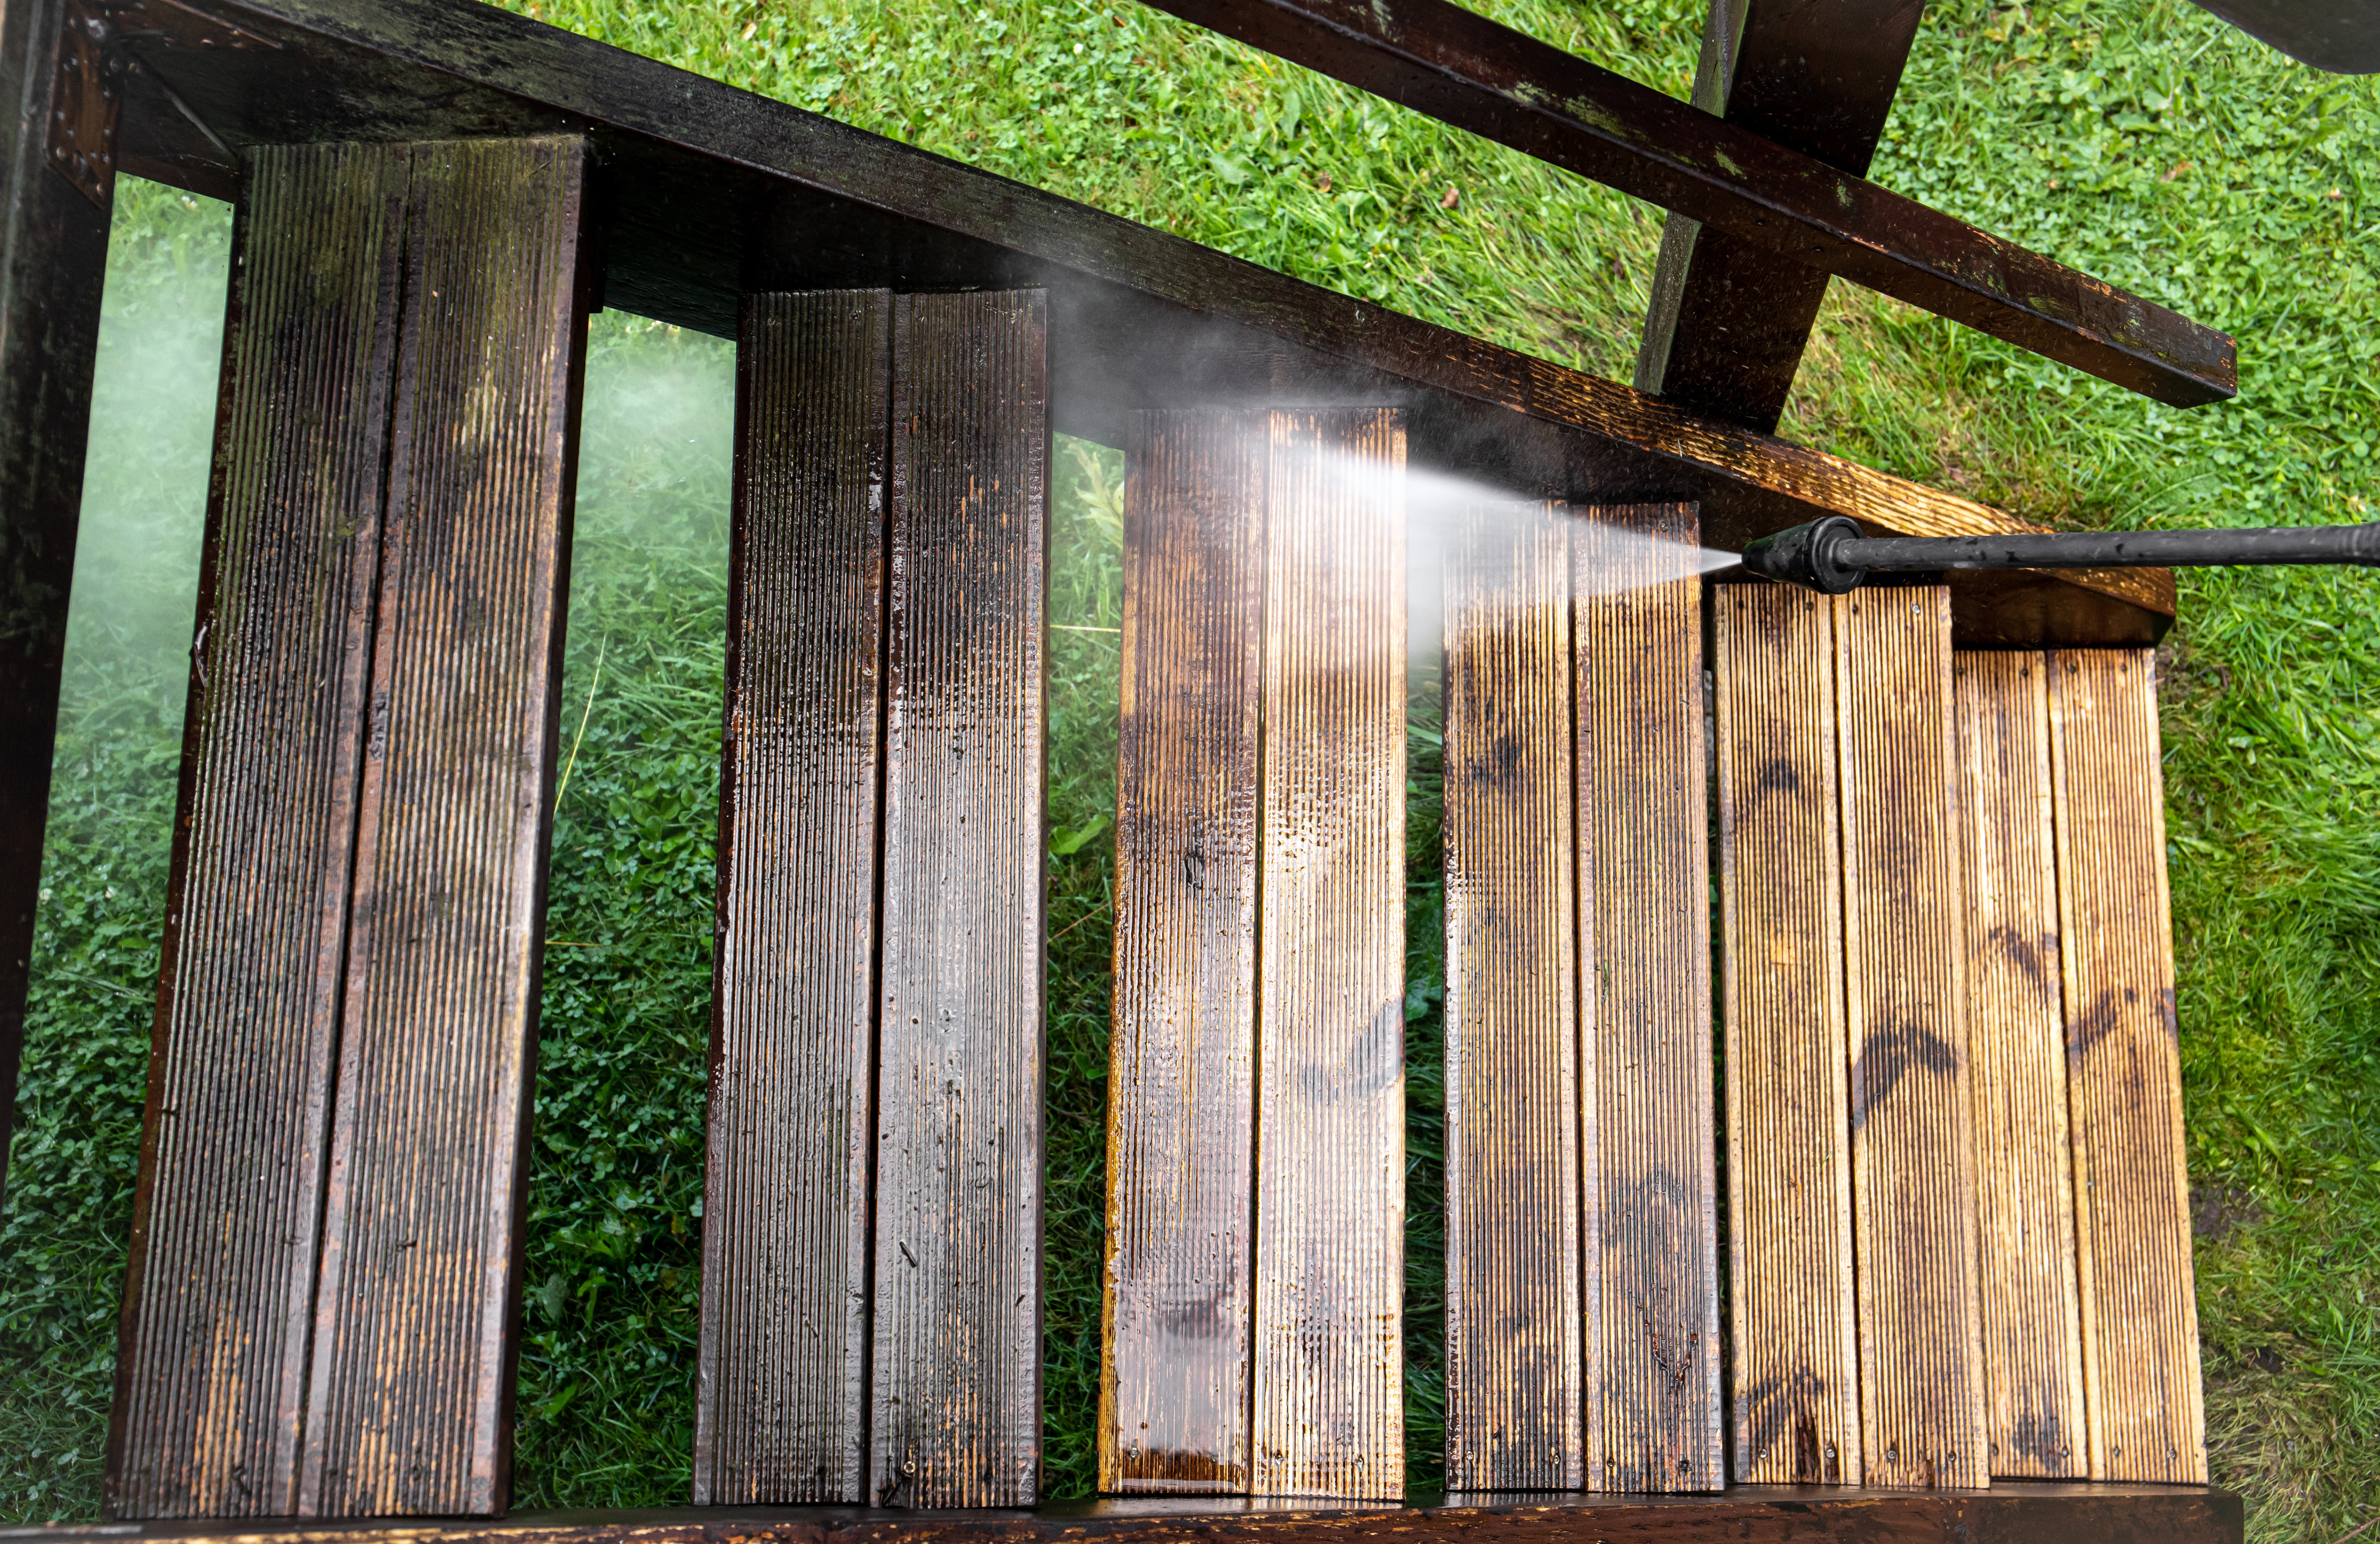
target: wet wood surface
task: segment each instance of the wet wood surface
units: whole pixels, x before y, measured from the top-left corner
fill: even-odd
[[[891,527],[870,1436],[869,1499],[907,1507],[1025,1505],[1036,1499],[1039,1466],[1046,744],[1045,625],[1049,454],[1045,298],[1036,290],[896,298],[893,303]]]
[[[1263,709],[1258,1105],[1252,1452],[1257,1495],[1394,1498],[1403,1491],[1402,1377],[1404,795],[1406,618],[1401,417],[1392,411],[1279,412],[1270,416]]]
[[[2177,1034],[2154,658],[2147,650],[2061,650],[2049,655],[2051,736],[2070,1106],[2073,1137],[2084,1380],[2091,1417],[2089,1474],[2095,1479],[2204,1482],[2207,1475]]]
[[[2026,1478],[2084,1477],[2087,1468],[2059,961],[2059,929],[2051,793],[2046,659],[2038,651],[1960,651],[1953,654],[1961,762],[1961,819],[1968,901],[1968,1039],[1976,1133],[1978,1236],[1991,1475]]]
[[[108,1495],[112,1514],[128,1517],[287,1514],[295,1511],[302,1422],[373,632],[411,162],[406,147],[264,148],[251,155],[239,220],[185,739],[185,760],[112,1429]]]
[[[1983,1487],[1989,1478],[1976,1252],[1973,1125],[1965,1038],[1968,902],[1961,874],[1948,593],[1938,587],[1868,588],[1840,599],[1836,644],[1843,821],[1844,936],[1864,1483],[1883,1487]]]
[[[1835,653],[1843,602],[1784,586],[1734,584],[1714,587],[1716,793],[1718,830],[1730,1209],[1732,1473],[1742,1482],[1859,1484],[1863,1475],[1853,1261]]]
[[[1131,410],[1159,407],[1249,407],[1284,399],[1404,407],[1418,458],[1477,470],[1529,495],[1618,487],[1701,502],[1706,541],[1733,551],[1751,536],[1840,510],[1882,529],[1920,535],[2016,528],[2006,513],[1664,403],[1619,383],[1524,356],[1238,261],[1167,235],[498,9],[442,0],[227,0],[210,8],[271,46],[209,49],[161,24],[127,45],[227,143],[547,132],[557,120],[585,124],[605,149],[607,303],[731,337],[745,290],[881,286],[929,290],[1047,285],[1070,341],[1051,362],[1052,411],[1060,428],[1121,445]],[[2152,643],[2172,610],[2171,577],[2157,571],[1959,577],[1961,634],[2004,644]],[[160,94],[135,92],[125,103],[127,132],[171,132],[212,154]],[[339,79],[340,91],[292,91],[288,81]],[[181,180],[203,192],[222,187],[188,170]]]
[[[1445,577],[1446,1234],[1445,1360],[1447,1487],[1453,1490],[1583,1489],[1599,1467],[1589,1443],[1601,1430],[1583,1366],[1590,1326],[1582,1290],[1581,1123],[1578,844],[1574,818],[1570,517],[1560,505],[1499,505],[1462,516]]]
[[[587,286],[580,261],[585,151],[577,140],[417,145],[407,198],[407,313],[397,346],[384,532],[358,808],[353,901],[299,1498],[305,1515],[478,1514],[504,1508],[509,1483],[513,1343],[555,740],[555,716]]]
[[[874,1145],[875,970],[892,298],[880,290],[759,295],[748,298],[737,354],[738,413],[722,761],[718,940],[703,1236],[702,1316],[693,1481],[696,1504],[864,1501],[870,1174]]]
[[[261,1531],[252,1525],[202,1524],[129,1530],[89,1527],[26,1531],[35,1544],[77,1544],[106,1538],[247,1538],[302,1544],[1257,1544],[1268,1538],[1308,1544],[1390,1544],[1394,1540],[1475,1540],[1486,1535],[1524,1544],[1574,1544],[1583,1539],[1657,1540],[1670,1544],[1870,1544],[1881,1538],[1913,1544],[2237,1544],[2243,1533],[2240,1498],[2203,1488],[2041,1483],[1980,1491],[1889,1492],[1820,1487],[1737,1486],[1722,1496],[1511,1495],[1454,1504],[1340,1507],[1195,1499],[1141,1499],[1062,1504],[1037,1512],[922,1514],[858,1509],[728,1508],[530,1514],[499,1522],[370,1523]]]
[[[1697,512],[1690,505],[1587,508],[1571,541],[1576,658],[1577,791],[1584,934],[1582,1021],[1585,1081],[1582,1112],[1587,1246],[1589,1486],[1624,1491],[1711,1490],[1726,1484],[1719,1364],[1702,580],[1670,577],[1698,544]]]
[[[49,103],[67,0],[10,0],[0,11],[0,632],[8,642],[0,651],[0,1186],[5,1185],[44,846],[56,723],[111,213],[48,168]]]
[[[1261,414],[1149,413],[1136,416],[1127,461],[1122,699],[1117,790],[1114,979],[1108,1107],[1108,1231],[1098,1480],[1103,1492],[1245,1493],[1249,1489],[1257,1036],[1258,730],[1262,687],[1268,422]]]

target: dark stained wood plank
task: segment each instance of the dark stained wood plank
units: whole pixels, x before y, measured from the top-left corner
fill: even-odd
[[[2176,407],[2226,400],[2236,392],[2236,360],[2231,338],[1782,145],[1442,0],[1163,0],[1160,8],[1721,230],[1779,257],[1844,277]]]
[[[1114,979],[1108,1111],[1108,1234],[1098,1463],[1102,1491],[1245,1494],[1250,1484],[1249,1415],[1253,1267],[1258,765],[1268,420],[1255,414],[1138,414],[1128,455],[1116,847]]]
[[[1737,584],[1714,587],[1715,711],[1730,1191],[1732,1475],[1742,1482],[1857,1484],[1863,1472],[1853,1276],[1835,652],[1841,601],[1782,586]]]
[[[2095,1479],[2204,1482],[2207,1476],[2178,1047],[2154,658],[2145,650],[2060,650],[2050,655],[2052,748],[2070,1101],[2073,1137],[2085,1393],[2090,1411],[2090,1475]]]
[[[1285,399],[1404,407],[1417,459],[1476,470],[1528,496],[1653,493],[1701,502],[1705,541],[1734,551],[1751,537],[1838,511],[1882,530],[1925,535],[2006,530],[2025,523],[1971,501],[1679,408],[1621,384],[1521,355],[1198,248],[1193,244],[496,8],[445,0],[211,0],[211,7],[274,47],[207,49],[164,27],[145,28],[128,46],[229,144],[547,132],[557,120],[589,125],[607,155],[607,302],[731,337],[744,291],[886,285],[920,290],[1048,286],[1069,343],[1051,362],[1052,413],[1060,428],[1120,444],[1135,408],[1266,407]],[[2173,612],[2169,574],[2121,571],[1956,577],[1961,638],[1995,645],[2151,644]],[[133,92],[125,103],[128,135],[142,115],[173,112],[156,93]],[[290,90],[291,81],[340,82],[339,90]]]
[[[1853,176],[1864,176],[1887,119],[1923,10],[1923,0],[1713,0],[1693,95],[1695,106]],[[1828,275],[1734,235],[1673,213],[1667,220],[1634,378],[1637,388],[1730,422],[1773,433],[1827,288]]]
[[[1592,1488],[1633,1491],[1704,1491],[1724,1487],[1718,1311],[1702,581],[1660,549],[1698,547],[1698,521],[1692,505],[1597,507],[1572,533],[1582,908],[1585,918],[1583,1017],[1589,1330]]]
[[[398,345],[382,573],[358,826],[355,884],[299,1501],[304,1515],[486,1514],[503,1510],[508,1491],[514,1321],[533,1058],[577,401],[588,291],[580,237],[585,191],[580,140],[428,144],[413,148],[404,327]]]
[[[1811,1486],[1737,1486],[1719,1497],[1667,1497],[1541,1493],[1409,1506],[1251,1504],[1243,1499],[1139,1499],[1057,1504],[1032,1514],[999,1513],[920,1517],[908,1513],[848,1509],[710,1509],[532,1514],[495,1522],[331,1525],[306,1529],[309,1538],[348,1544],[712,1544],[723,1538],[767,1544],[1328,1544],[1397,1539],[1452,1543],[1489,1537],[1517,1544],[1574,1544],[1583,1539],[1651,1539],[1681,1544],[1872,1544],[1882,1538],[1900,1544],[2238,1544],[2243,1529],[2241,1498],[2202,1487],[2060,1484],[2048,1482],[1976,1491],[1891,1492]],[[257,1538],[253,1525],[204,1524],[137,1529],[72,1526],[23,1532],[31,1544],[97,1544],[98,1540]]]
[[[1446,1143],[1446,1484],[1450,1491],[1581,1489],[1597,1471],[1593,1392],[1585,1381],[1581,1220],[1578,845],[1574,828],[1569,524],[1554,505],[1488,505],[1463,517],[1446,572],[1445,668]]]
[[[1402,1079],[1406,602],[1402,472],[1405,450],[1401,415],[1390,410],[1280,412],[1271,417],[1267,525],[1258,1088],[1252,1488],[1257,1495],[1397,1498],[1403,1490],[1402,1364],[1403,1084]]]
[[[5,1182],[38,899],[110,214],[46,164],[53,71],[69,6],[65,0],[8,0],[0,6],[0,1182]]]
[[[1953,655],[1961,761],[1961,823],[1968,904],[1968,1039],[1976,1124],[1978,1228],[1990,1467],[1994,1477],[2049,1478],[2087,1475],[2053,828],[2046,660],[2039,651],[1957,651]]]
[[[911,1507],[1027,1505],[1036,1498],[1039,1467],[1046,711],[1044,672],[1049,431],[1043,295],[1020,291],[897,298],[894,302],[892,498],[869,1493],[876,1503]]]
[[[1854,1188],[1864,1484],[1876,1487],[1982,1487],[1989,1482],[1973,1191],[1974,1138],[1965,1045],[1967,911],[1958,823],[1949,594],[1939,587],[1869,588],[1840,598],[1837,631],[1851,1136]]]
[[[118,1517],[285,1515],[295,1508],[369,678],[411,158],[405,146],[266,147],[251,153],[235,235],[233,278],[162,973],[112,1425],[108,1504]]]
[[[875,983],[892,296],[881,290],[758,295],[747,299],[738,353],[737,455],[731,565],[701,1324],[693,1483],[695,1503],[864,1502],[869,1174],[874,1144]]]

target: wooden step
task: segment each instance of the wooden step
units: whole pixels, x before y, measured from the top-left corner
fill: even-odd
[[[507,1501],[515,1307],[577,402],[588,286],[582,261],[583,150],[577,140],[261,149],[251,153],[242,210],[160,1013],[110,1453],[109,1504],[119,1515],[487,1514]]]

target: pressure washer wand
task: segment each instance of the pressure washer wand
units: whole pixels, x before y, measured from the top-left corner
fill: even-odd
[[[2105,567],[2297,565],[2380,565],[2380,522],[2349,526],[2148,531],[2016,533],[1952,537],[1864,537],[1855,519],[1831,515],[1749,542],[1742,559],[1751,572],[1827,593],[1844,593],[1858,587],[1871,572]]]

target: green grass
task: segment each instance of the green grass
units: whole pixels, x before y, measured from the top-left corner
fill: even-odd
[[[1836,286],[1785,419],[1785,435],[2064,526],[2165,526],[2369,519],[2380,447],[2380,87],[2296,67],[2177,0],[1992,8],[1986,0],[1938,0],[1876,165],[1876,179],[2237,334],[2241,399],[2190,413],[2161,407],[1867,293]],[[2165,650],[2168,807],[2211,1439],[2218,1480],[2250,1496],[2252,1538],[2329,1542],[2380,1511],[2380,589],[2367,573],[2229,571],[2184,576],[2182,619]],[[518,1464],[525,1504],[672,1502],[686,1487],[700,1144],[729,370],[722,345],[611,315],[595,327],[564,727],[586,722],[557,827],[537,1137]],[[1645,207],[1137,6],[1044,0],[897,7],[859,0],[539,0],[529,13],[1063,193],[1314,281],[1585,369],[1626,378],[1660,223]],[[119,212],[100,388],[106,452],[92,462],[24,1083],[0,1243],[0,1517],[28,1519],[93,1512],[158,930],[224,254],[225,212],[134,185]],[[1115,652],[1116,626],[1119,457],[1062,440],[1057,462],[1052,803],[1052,915],[1047,1434],[1052,1494],[1087,1490],[1096,1372]],[[1416,1487],[1430,1485],[1440,1429],[1435,699],[1423,681],[1415,711],[1410,999],[1409,1426]],[[1685,0],[1500,0],[1483,10],[1670,91],[1687,88],[1704,10]]]

